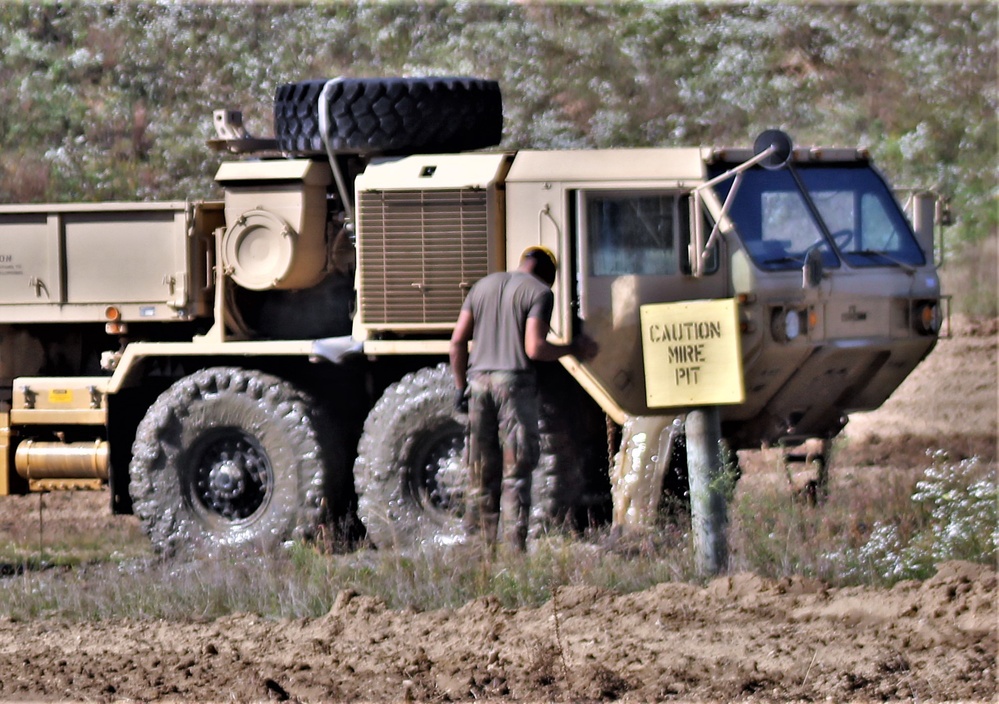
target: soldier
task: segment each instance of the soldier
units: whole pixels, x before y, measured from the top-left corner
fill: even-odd
[[[504,541],[516,551],[525,551],[530,510],[532,473],[540,457],[539,403],[534,362],[553,361],[570,354],[585,362],[597,353],[597,343],[584,335],[576,337],[570,345],[551,344],[547,339],[554,302],[553,287],[558,263],[552,251],[538,245],[524,250],[517,271],[497,272],[483,278],[472,287],[462,307],[450,342],[450,359],[456,385],[455,408],[469,413],[469,447],[470,495],[467,504],[466,526],[470,534],[481,534],[488,545],[495,545],[502,515]],[[474,340],[470,356],[468,342]]]

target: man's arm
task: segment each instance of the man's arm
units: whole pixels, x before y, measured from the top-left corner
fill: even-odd
[[[464,309],[459,314],[450,342],[449,356],[456,387],[459,390],[464,390],[467,384],[468,352],[468,343],[472,339],[474,328],[474,319],[471,311]]]
[[[570,345],[553,344],[546,339],[551,325],[543,319],[538,317],[528,317],[526,322],[525,337],[525,350],[529,358],[535,361],[554,361],[566,355],[574,355],[582,361],[590,359],[596,355],[598,350],[597,343],[585,335],[579,335]]]

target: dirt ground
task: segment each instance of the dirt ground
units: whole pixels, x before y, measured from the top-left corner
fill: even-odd
[[[997,701],[997,569],[952,561],[926,582],[904,582],[890,589],[834,588],[801,577],[772,582],[747,573],[723,576],[703,586],[681,583],[665,584],[626,596],[588,588],[563,588],[542,608],[511,611],[486,598],[456,609],[429,612],[393,611],[372,597],[342,591],[330,612],[321,618],[276,621],[240,613],[212,621],[163,622],[109,621],[88,624],[0,619],[0,700],[345,701],[816,701]],[[975,324],[961,322],[881,410],[852,419],[837,463],[869,467],[923,464],[927,447],[942,448],[957,456],[976,454],[995,460],[997,419],[996,320]]]

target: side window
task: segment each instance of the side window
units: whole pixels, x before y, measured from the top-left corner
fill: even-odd
[[[674,275],[680,272],[682,258],[680,252],[689,240],[689,211],[686,197],[676,192],[591,191],[583,194],[582,204],[586,246],[588,250],[589,274],[593,276],[646,275]]]
[[[862,234],[863,242],[858,244],[857,249],[865,249],[888,252],[900,252],[904,251],[902,236],[886,211],[881,200],[874,195],[865,193],[861,198],[861,211],[864,225]]]

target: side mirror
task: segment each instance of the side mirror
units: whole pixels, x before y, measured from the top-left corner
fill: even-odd
[[[821,245],[814,245],[806,251],[802,268],[802,284],[805,289],[817,287],[821,282],[823,275],[823,266]]]
[[[793,142],[787,134],[780,130],[773,129],[762,132],[754,142],[754,154],[759,155],[773,146],[773,151],[759,163],[764,168],[770,170],[777,170],[783,168],[788,162],[793,152]]]
[[[695,219],[693,245],[690,252],[691,272],[694,276],[701,276],[705,274],[704,260],[715,245],[721,223],[726,218],[742,180],[745,171],[758,164],[769,170],[782,169],[791,158],[793,150],[793,142],[787,134],[779,130],[767,130],[760,134],[754,142],[754,156],[743,163],[699,185],[692,190],[694,209],[699,212],[703,207],[701,192],[711,188],[717,184],[728,179],[733,179],[733,183],[709,236],[705,237],[700,216]]]
[[[937,198],[935,194],[927,191],[913,193],[911,200],[911,211],[910,218],[916,238],[928,261],[934,261],[935,230],[936,218]]]

